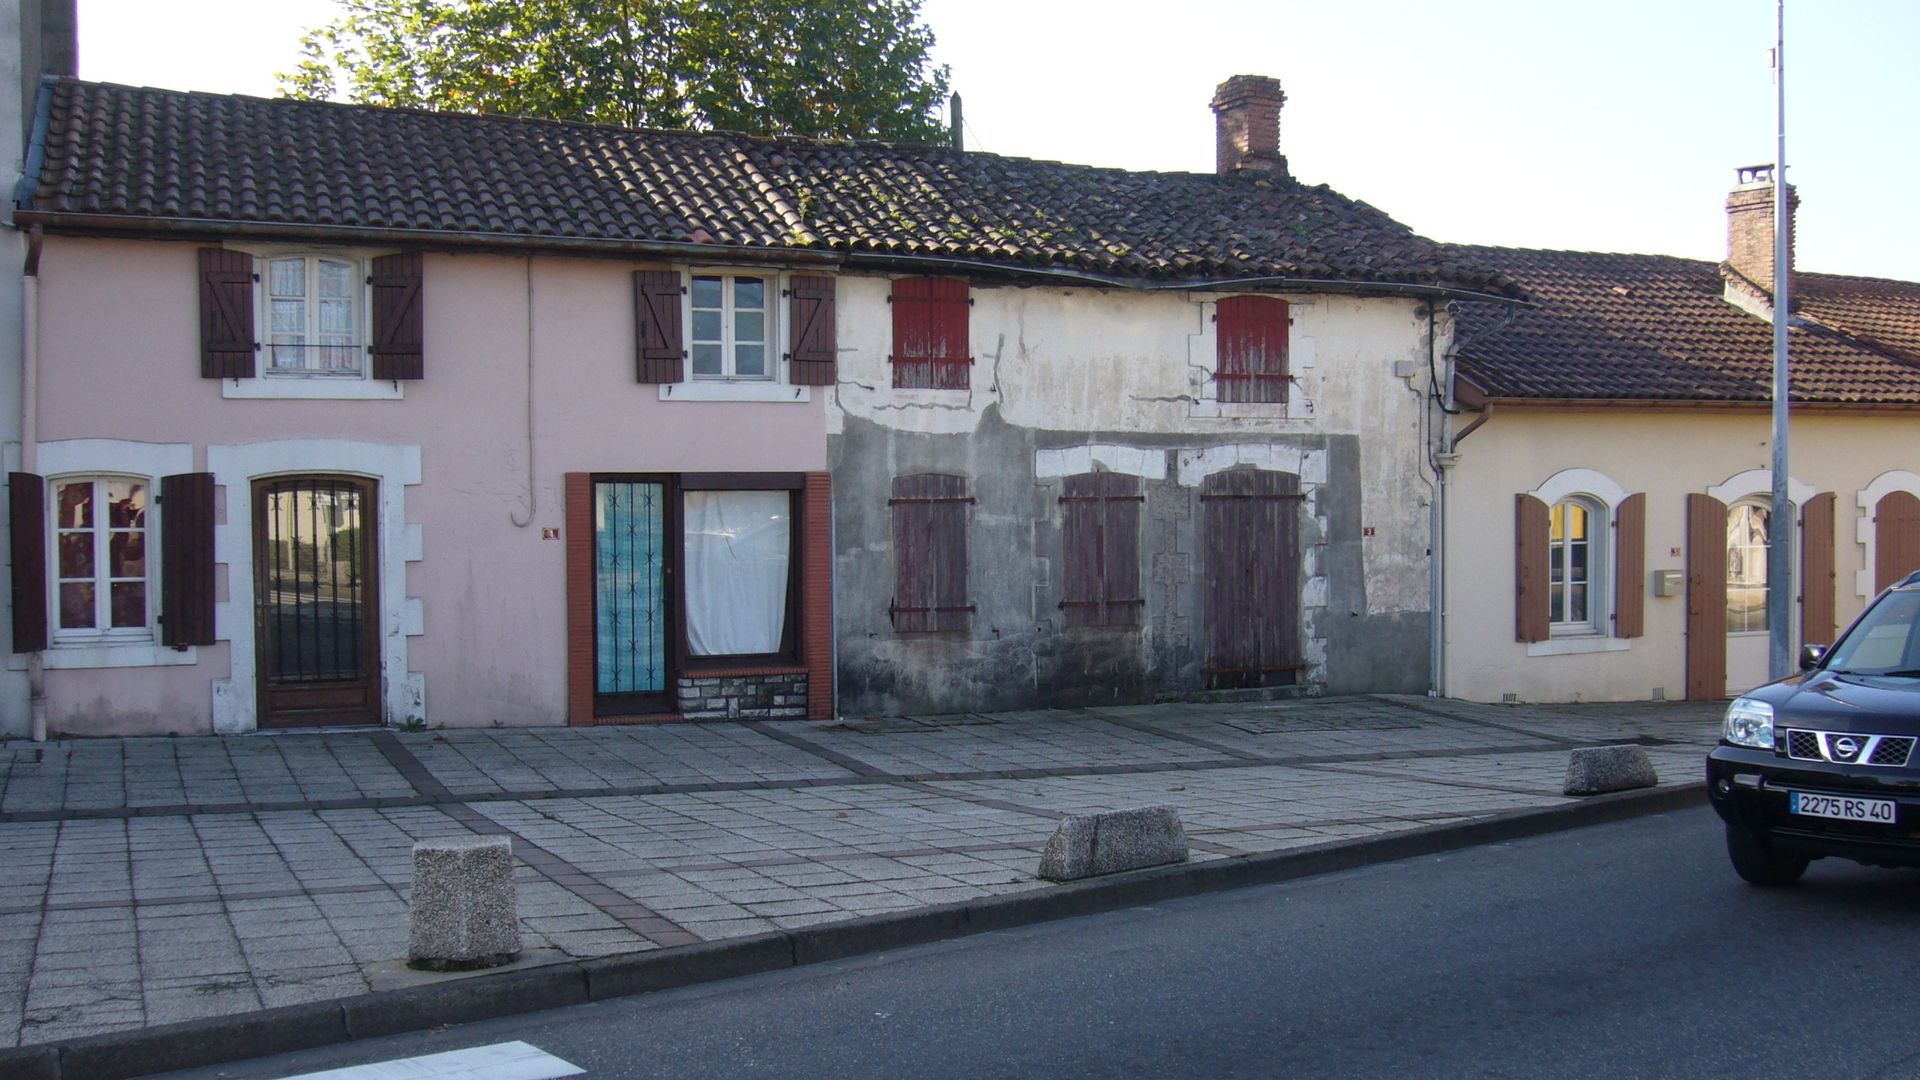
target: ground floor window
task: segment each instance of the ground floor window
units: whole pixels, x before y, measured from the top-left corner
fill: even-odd
[[[790,491],[689,491],[684,494],[683,509],[686,633],[690,656],[760,655],[782,652],[788,623],[792,537],[792,497]]]
[[[1555,632],[1592,632],[1598,627],[1594,617],[1595,549],[1591,528],[1596,514],[1586,502],[1577,499],[1565,501],[1552,506],[1549,522],[1549,599],[1552,627]]]
[[[1768,631],[1768,585],[1769,510],[1761,504],[1739,503],[1729,508],[1727,522],[1727,633]]]
[[[147,513],[151,483],[144,478],[101,477],[56,480],[52,482],[54,558],[56,581],[56,640],[142,638],[151,636],[147,552]]]

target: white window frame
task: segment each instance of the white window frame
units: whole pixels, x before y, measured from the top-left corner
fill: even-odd
[[[781,335],[789,317],[788,273],[770,269],[731,267],[683,267],[682,324],[686,344],[686,380],[658,385],[658,400],[665,402],[751,402],[796,404],[810,402],[814,387],[790,383],[790,360]],[[757,277],[767,282],[769,292],[766,310],[769,375],[743,378],[694,374],[692,370],[692,279],[697,276]]]
[[[1730,502],[1726,507],[1727,529],[1731,529],[1733,517],[1738,510],[1758,511],[1768,517],[1768,538],[1772,537],[1775,524],[1772,519],[1770,498],[1746,497]],[[1730,618],[1727,636],[1766,636],[1770,634],[1770,626],[1767,620],[1768,606],[1764,599],[1770,583],[1767,575],[1763,570],[1759,587],[1762,591],[1763,601],[1761,608],[1762,624],[1757,628],[1733,629]],[[1727,588],[1730,592],[1733,587],[1731,551],[1729,551]],[[1763,561],[1771,559],[1770,546],[1763,544],[1759,550]],[[1798,505],[1790,503],[1790,517],[1798,521]],[[1726,614],[1731,615],[1730,603]]]
[[[156,588],[153,557],[158,547],[154,526],[158,492],[153,478],[136,474],[87,472],[46,478],[49,609],[49,641],[62,644],[106,644],[149,643],[154,640]],[[147,508],[141,525],[144,598],[143,618],[139,627],[112,627],[111,585],[116,581],[111,572],[111,538],[114,533],[134,531],[112,527],[104,485],[117,481],[145,485]],[[91,485],[91,506],[93,546],[94,626],[69,628],[62,626],[62,586],[70,582],[61,575],[61,535],[82,530],[65,528],[60,518],[59,490],[83,483]]]
[[[237,247],[254,258],[253,306],[256,372],[251,378],[221,380],[223,397],[230,399],[355,399],[396,400],[404,398],[403,385],[399,380],[378,380],[371,378],[372,288],[369,278],[373,258],[392,252],[358,248],[272,247]],[[317,282],[317,259],[350,263],[357,284],[354,347],[359,358],[359,371],[348,375],[298,371],[275,371],[272,367],[272,329],[271,262],[296,257],[308,260],[307,275],[310,286]],[[317,318],[317,298],[309,294],[309,325]]]
[[[1614,582],[1618,509],[1631,493],[1605,473],[1585,468],[1568,468],[1553,474],[1530,494],[1552,509],[1570,501],[1584,502],[1590,514],[1589,565],[1589,621],[1584,623],[1549,623],[1549,639],[1525,644],[1529,657],[1622,651],[1630,651],[1633,639],[1614,637],[1615,595]]]
[[[683,295],[683,324],[687,347],[687,377],[689,381],[727,383],[785,383],[784,357],[777,345],[783,282],[779,273],[744,269],[697,269],[688,271],[686,291]],[[718,278],[722,284],[722,337],[720,342],[722,366],[721,374],[701,374],[694,371],[694,345],[713,342],[697,342],[694,336],[694,294],[696,281],[703,278]],[[763,286],[762,328],[763,373],[758,375],[736,374],[737,314],[735,303],[735,281],[744,278],[757,278]]]
[[[1611,614],[1606,585],[1611,581],[1612,508],[1585,494],[1574,494],[1550,505],[1548,568],[1550,598],[1553,585],[1569,586],[1571,581],[1554,581],[1555,547],[1566,547],[1565,563],[1570,576],[1572,565],[1570,536],[1564,534],[1560,541],[1551,540],[1553,522],[1569,508],[1578,507],[1587,515],[1586,543],[1587,551],[1586,581],[1587,613],[1585,619],[1562,619],[1562,614],[1570,602],[1570,589],[1562,593],[1560,609],[1550,611],[1549,636],[1593,636],[1602,634],[1607,627],[1603,620]]]

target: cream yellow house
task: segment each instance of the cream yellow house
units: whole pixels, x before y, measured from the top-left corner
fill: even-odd
[[[1459,253],[1511,277],[1533,296],[1532,309],[1461,309],[1444,491],[1442,693],[1471,700],[1563,701],[1725,697],[1767,681],[1766,545],[1770,534],[1772,303],[1772,210],[1770,170],[1746,168],[1728,200],[1729,256],[1723,264],[1661,256],[1465,247]],[[1829,642],[1879,589],[1920,565],[1920,283],[1796,272],[1790,345],[1790,497],[1794,507],[1794,644]]]

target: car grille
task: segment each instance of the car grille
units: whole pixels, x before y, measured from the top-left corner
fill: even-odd
[[[1789,729],[1786,733],[1786,747],[1789,758],[1883,767],[1902,767],[1908,762],[1916,741],[1915,737]]]

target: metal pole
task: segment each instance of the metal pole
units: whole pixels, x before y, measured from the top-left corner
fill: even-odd
[[[1793,671],[1791,614],[1793,610],[1792,572],[1795,528],[1794,510],[1789,501],[1788,390],[1788,328],[1790,320],[1790,204],[1786,174],[1784,65],[1784,0],[1776,0],[1776,44],[1774,54],[1777,129],[1774,186],[1773,378],[1772,401],[1773,438],[1771,472],[1772,486],[1768,536],[1767,611],[1770,641],[1770,678],[1784,678]]]

